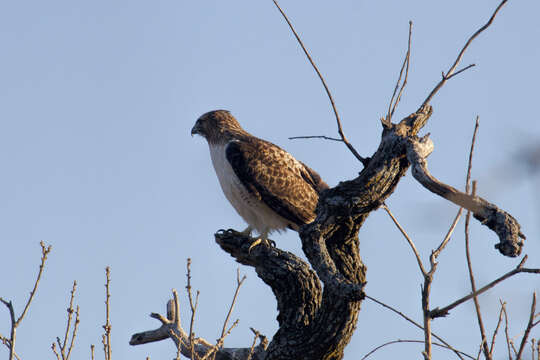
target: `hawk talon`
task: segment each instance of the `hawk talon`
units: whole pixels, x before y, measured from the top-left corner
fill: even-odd
[[[276,245],[275,241],[274,241],[270,239],[260,237],[254,241],[249,247],[248,249],[248,253],[250,254],[252,249],[258,245],[260,244],[264,244],[266,246],[271,248],[274,247],[275,249]]]

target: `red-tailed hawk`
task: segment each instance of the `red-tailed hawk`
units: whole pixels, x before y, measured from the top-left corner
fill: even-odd
[[[317,204],[320,192],[329,187],[316,172],[279,147],[267,141],[258,138],[245,131],[234,117],[227,110],[215,110],[202,115],[196,122],[191,131],[191,135],[198,134],[207,139],[213,165],[223,192],[238,214],[247,222],[248,226],[242,233],[249,235],[254,228],[261,236],[251,247],[261,242],[268,244],[268,234],[275,230],[279,231],[288,228],[298,231],[300,226],[312,222],[315,218],[314,210]]]

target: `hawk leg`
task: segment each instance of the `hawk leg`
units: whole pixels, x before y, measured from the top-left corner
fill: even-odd
[[[248,250],[249,254],[256,245],[263,244],[268,247],[276,247],[276,244],[274,240],[268,239],[268,235],[269,231],[267,230],[262,233],[250,246]]]

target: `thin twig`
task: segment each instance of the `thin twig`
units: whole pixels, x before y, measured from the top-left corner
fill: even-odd
[[[254,333],[254,337],[253,342],[250,348],[250,350],[248,356],[246,360],[251,360],[252,356],[253,355],[257,340],[260,336],[260,335],[259,331],[258,331],[253,328],[251,328],[252,332]]]
[[[57,359],[57,360],[61,360],[61,357],[56,348],[56,344],[54,341],[51,346],[51,348]],[[58,337],[57,339],[58,343],[60,341]]]
[[[10,342],[9,339],[6,338],[0,334],[0,340],[9,350],[10,346]],[[18,360],[20,360],[20,358],[14,351],[14,357]]]
[[[198,300],[200,292],[198,290],[196,294],[195,302],[193,302],[192,290],[191,285],[191,260],[189,257],[187,260],[187,283],[186,287],[188,294],[189,301],[191,310],[191,315],[189,335],[190,348],[191,358],[192,360],[195,353],[194,346],[194,340],[195,338],[193,330],[194,321],[197,308],[198,304]]]
[[[398,310],[372,297],[368,295],[365,295],[365,298],[370,300],[392,311],[411,323],[419,329],[424,330],[424,328],[420,324],[413,320],[409,317]],[[474,357],[461,351],[454,348],[438,335],[432,332],[432,336],[434,337],[450,349],[452,349],[459,358],[463,360],[463,358],[461,355],[474,359]]]
[[[471,211],[467,211],[465,223],[465,250],[467,265],[471,287],[472,292],[476,294],[476,285],[474,276],[472,268],[472,262],[470,252],[469,226],[471,214]],[[491,360],[491,356],[487,342],[487,339],[481,313],[479,301],[476,295],[473,298],[474,305],[481,337],[482,348],[486,359]],[[476,195],[476,181],[473,181],[472,197]],[[467,188],[469,187],[467,182]]]
[[[490,289],[499,283],[519,273],[527,273],[540,274],[540,268],[536,269],[524,268],[523,265],[527,257],[526,255],[517,267],[498,278],[494,280],[475,292],[461,298],[457,300],[442,309],[436,308],[430,312],[433,318],[437,317],[446,316],[450,310],[478,295],[479,295]]]
[[[103,326],[105,333],[103,336],[103,341],[105,357],[106,360],[111,360],[111,354],[112,350],[111,345],[111,334],[110,311],[110,267],[108,266],[105,268],[106,272],[106,285],[105,283],[106,291],[106,302],[105,300],[106,308],[106,324]]]
[[[66,328],[64,336],[64,340],[62,345],[57,337],[57,340],[61,349],[62,354],[62,358],[65,359],[65,349],[68,339],[69,333],[71,326],[72,317],[74,312],[73,306],[73,302],[77,284],[75,280],[72,287],[70,299],[69,306],[67,310],[68,316]]]
[[[335,116],[338,128],[338,132],[342,140],[355,157],[366,167],[369,161],[370,160],[361,156],[349,142],[346,137],[343,131],[340,118],[333,98],[324,78],[316,65],[312,59],[309,53],[292,24],[285,13],[278,4],[276,0],[273,1],[275,5],[287,23],[289,27],[293,33],[297,41],[302,48],[307,58],[311,64],[318,76],[321,81],[324,88],[329,99]]]
[[[395,88],[388,107],[388,112],[385,121],[389,124],[397,106],[399,103],[404,89],[407,83],[410,60],[411,43],[412,33],[412,21],[409,21],[409,25],[408,46],[406,54],[404,58],[402,66],[400,70],[399,76],[395,86]],[[395,96],[402,78],[404,69],[405,69],[405,75],[404,80],[402,84],[397,98],[394,104],[393,104]]]
[[[290,140],[297,139],[313,139],[315,138],[329,140],[339,142],[343,142],[343,140],[341,139],[330,137],[323,135],[313,135],[309,136],[295,136],[287,138]]]
[[[95,358],[95,347],[93,344],[90,346],[91,354],[91,360],[94,360]]]
[[[36,281],[35,281],[33,289],[23,311],[19,317],[16,322],[16,326],[18,326],[28,311],[30,305],[35,295],[44,267],[46,259],[52,248],[50,245],[47,248],[42,240],[40,243],[42,250],[42,256],[38,274]]]
[[[59,337],[56,337],[56,342],[61,350],[59,355],[56,349],[56,344],[53,342],[51,347],[58,359],[67,360],[70,358],[71,352],[73,348],[75,339],[77,334],[78,326],[80,322],[79,314],[80,310],[78,305],[74,311],[73,305],[76,288],[77,284],[74,280],[73,284],[70,297],[69,306],[67,310],[68,315],[66,328],[63,341],[63,343]],[[72,330],[71,328],[73,313],[75,313],[75,322]],[[71,339],[69,343],[69,347],[67,346],[68,344],[70,329],[71,331]]]
[[[383,203],[382,206],[383,208],[388,214],[394,223],[398,228],[405,238],[410,246],[414,254],[421,272],[424,276],[426,275],[426,271],[423,265],[419,254],[416,248],[414,243],[408,235],[404,229],[397,220],[392,213],[385,203]]]
[[[453,64],[447,72],[443,75],[441,80],[435,87],[424,101],[421,107],[422,107],[428,104],[434,96],[446,82],[448,80],[452,77],[454,72],[461,60],[465,52],[474,39],[491,25],[498,12],[507,1],[508,0],[503,0],[497,7],[490,18],[488,22],[475,32],[467,41],[461,50]],[[461,72],[473,66],[473,64],[459,71],[456,75]]]
[[[363,357],[362,356],[361,360],[364,360],[375,352],[386,346],[393,344],[400,343],[424,343],[424,341],[422,340],[407,340],[397,339],[399,340],[390,341],[380,345],[375,348],[369,352]],[[433,345],[450,350],[446,345],[437,343],[433,343]]]
[[[476,117],[475,125],[472,138],[471,143],[468,162],[468,168],[466,178],[466,193],[468,194],[470,191],[470,182],[472,170],[472,161],[474,153],[475,146],[477,133],[478,133],[479,125],[479,116]]]
[[[460,207],[448,231],[440,245],[438,247],[432,254],[435,260],[439,256],[441,252],[446,246],[450,240],[453,233],[461,216],[463,211],[463,207]]]
[[[491,343],[490,350],[489,352],[491,357],[492,357],[496,338],[499,329],[502,322],[503,314],[503,308],[505,305],[505,303],[501,301],[501,309],[499,315],[498,321],[495,329],[493,333]]]
[[[239,292],[240,288],[247,277],[244,275],[241,279],[240,276],[239,267],[237,270],[237,283],[234,295],[230,306],[225,320],[222,328],[221,337],[225,337],[224,336],[226,332],[227,325],[235,305]]]
[[[534,320],[536,309],[536,292],[534,292],[531,307],[529,320],[522,339],[516,359],[521,359],[521,357],[525,347],[530,332],[534,326]]]
[[[31,303],[36,293],[43,271],[44,267],[47,257],[53,247],[49,246],[45,246],[44,242],[42,240],[40,244],[42,252],[41,262],[39,267],[39,271],[32,290],[23,311],[20,316],[16,319],[15,313],[12,301],[8,301],[0,297],[0,301],[7,307],[10,314],[11,326],[9,342],[9,352],[10,350],[9,360],[13,360],[14,356],[18,358],[15,352],[16,334],[16,330],[27,313],[29,309]]]
[[[508,359],[511,360],[512,360],[511,349],[511,347],[509,333],[508,328],[509,330],[508,321],[508,315],[506,309],[506,304],[501,302],[505,320],[505,337],[507,346],[508,354]]]

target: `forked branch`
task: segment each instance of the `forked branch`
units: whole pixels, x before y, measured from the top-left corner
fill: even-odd
[[[462,59],[467,49],[472,42],[476,37],[490,26],[501,8],[508,0],[503,0],[497,7],[486,24],[485,24],[474,33],[467,41],[463,47],[452,65],[447,72],[442,74],[442,78],[439,82],[427,97],[424,101],[422,105],[427,105],[435,95],[449,79],[458,74],[476,65],[473,64],[469,65],[466,67],[456,72],[455,71],[457,67]]]
[[[295,29],[285,13],[278,4],[276,0],[273,1],[275,5],[287,23],[310,63],[317,74],[325,90],[331,104],[336,120],[338,128],[338,132],[340,136],[342,141],[356,158],[366,167],[369,159],[362,157],[348,140],[345,135],[342,126],[339,114],[333,98],[324,78],[316,65],[312,59],[309,53]],[[325,138],[324,136],[320,136],[321,138]],[[294,138],[300,138],[299,136]]]

